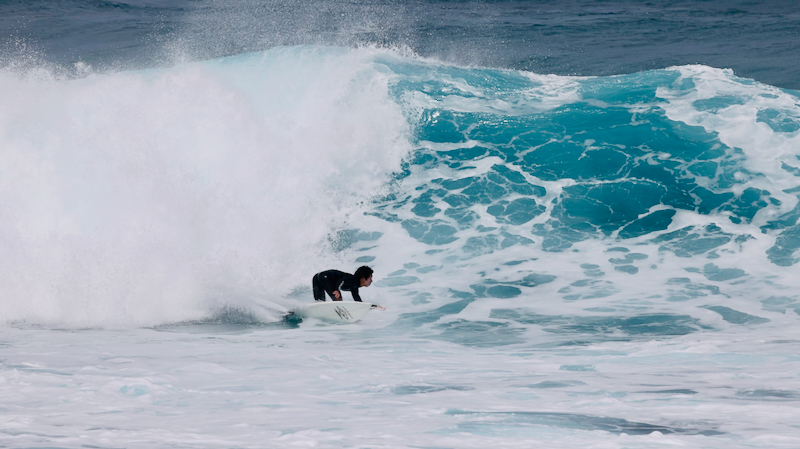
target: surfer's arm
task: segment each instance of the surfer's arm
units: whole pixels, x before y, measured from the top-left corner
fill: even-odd
[[[358,288],[353,288],[351,291],[352,296],[354,301],[361,302],[363,302],[362,301],[358,292]]]
[[[324,273],[323,280],[323,287],[325,291],[334,301],[338,301],[342,300],[340,289],[342,284],[341,279],[340,273],[334,270],[330,270]]]
[[[341,295],[340,291],[330,286],[326,286],[324,289],[327,294],[332,300],[336,301],[341,300]]]

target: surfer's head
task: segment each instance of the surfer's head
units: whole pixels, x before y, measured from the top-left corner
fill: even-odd
[[[361,287],[367,287],[372,284],[372,279],[373,271],[370,267],[366,266],[361,266],[355,272],[354,276],[359,279]]]

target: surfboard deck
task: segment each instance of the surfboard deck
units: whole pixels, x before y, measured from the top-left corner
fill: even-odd
[[[296,309],[293,313],[303,318],[314,318],[334,323],[353,323],[359,320],[374,307],[378,307],[370,303],[351,301],[328,301],[324,302],[316,302],[313,304]]]

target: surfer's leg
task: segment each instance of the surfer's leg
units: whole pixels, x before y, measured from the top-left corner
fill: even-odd
[[[315,301],[325,301],[325,292],[323,288],[319,279],[319,274],[317,274],[313,277],[312,282],[313,294]]]

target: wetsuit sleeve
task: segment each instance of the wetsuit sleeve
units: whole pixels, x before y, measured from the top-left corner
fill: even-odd
[[[362,301],[358,292],[358,288],[356,287],[355,287],[351,289],[351,293],[354,301],[362,302]]]

